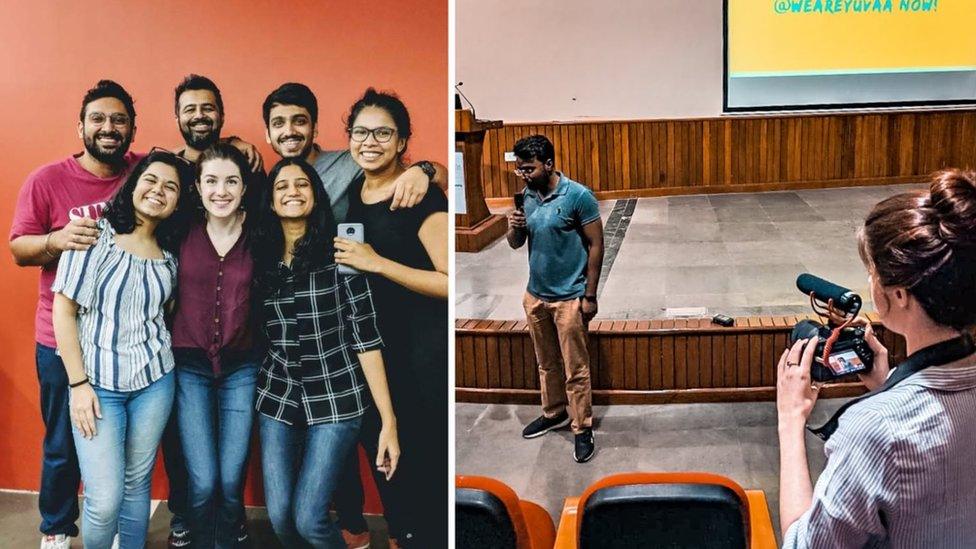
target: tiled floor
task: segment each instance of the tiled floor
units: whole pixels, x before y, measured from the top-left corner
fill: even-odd
[[[21,548],[35,548],[39,545],[40,535],[37,529],[39,518],[37,507],[37,495],[32,493],[0,492],[0,548],[8,549]],[[250,537],[250,547],[264,549],[272,549],[281,547],[274,535],[266,510],[262,508],[247,508],[248,526]],[[170,516],[164,502],[153,502],[154,511],[151,517],[147,547],[151,549],[166,549]],[[382,517],[367,515],[366,519],[372,533],[371,548],[386,549],[388,545],[385,522]],[[80,549],[83,545],[81,538],[74,538],[71,547]]]
[[[564,498],[579,495],[589,484],[609,474],[640,471],[701,471],[727,475],[746,489],[764,489],[778,536],[778,447],[775,402],[750,403],[594,406],[597,453],[589,463],[578,464],[572,459],[573,439],[570,430],[555,431],[537,439],[527,440],[520,437],[521,429],[540,413],[539,406],[456,404],[456,470],[458,474],[482,475],[497,478],[512,487],[520,497],[538,503],[547,509],[557,523]],[[823,443],[811,435],[807,435],[807,452],[813,480],[818,477],[824,466]],[[822,424],[843,403],[844,399],[830,399],[818,403],[811,419],[812,424]]]
[[[735,316],[793,314],[809,312],[808,300],[795,289],[795,279],[801,272],[811,272],[858,292],[867,304],[867,277],[857,253],[855,234],[868,210],[880,200],[906,190],[921,188],[919,184],[757,193],[681,196],[639,199],[620,239],[619,249],[609,250],[604,265],[613,264],[601,289],[599,319],[646,319],[663,318],[667,307],[706,307],[708,316],[719,312]],[[457,317],[507,320],[524,318],[521,302],[528,276],[526,248],[511,250],[503,238],[480,253],[456,253],[456,311]],[[605,201],[599,204],[605,225],[615,204],[624,201]]]

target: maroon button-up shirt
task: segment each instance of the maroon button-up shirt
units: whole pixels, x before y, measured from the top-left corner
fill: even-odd
[[[174,348],[197,349],[205,351],[215,374],[221,373],[221,353],[227,351],[247,351],[253,348],[250,312],[250,288],[253,272],[253,261],[246,244],[246,234],[242,234],[225,256],[218,255],[207,233],[205,223],[197,223],[189,231],[180,249],[178,273],[178,296],[176,312],[173,319],[172,344]]]

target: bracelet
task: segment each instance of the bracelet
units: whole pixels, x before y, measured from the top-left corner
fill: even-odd
[[[70,388],[74,388],[79,387],[85,384],[89,383],[89,379],[87,377],[83,380],[69,385]]]
[[[53,234],[53,232],[49,233],[48,233],[45,239],[44,244],[44,250],[45,254],[52,258],[52,259],[57,257],[56,255],[50,252],[49,247],[49,243],[50,239]]]

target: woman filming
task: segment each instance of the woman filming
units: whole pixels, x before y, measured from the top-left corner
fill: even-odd
[[[777,398],[781,470],[780,513],[785,547],[971,547],[976,537],[976,477],[971,460],[976,446],[976,351],[968,331],[976,322],[976,172],[951,170],[935,174],[928,190],[897,195],[875,205],[859,234],[859,252],[868,270],[872,301],[885,328],[904,336],[908,358],[896,368],[889,368],[888,353],[865,320],[858,320],[875,355],[873,370],[861,377],[867,388],[876,392],[839,411],[840,417],[824,448],[828,464],[813,488],[806,458],[804,427],[817,399],[817,387],[811,386],[810,372],[815,346],[802,340],[783,353],[779,364]]]
[[[269,349],[258,378],[257,408],[259,417],[264,485],[267,508],[275,532],[285,547],[345,548],[338,530],[330,521],[327,510],[343,464],[358,437],[362,418],[372,400],[383,423],[376,439],[376,465],[390,478],[395,472],[399,455],[397,429],[380,350],[382,343],[369,287],[363,275],[340,275],[333,260],[333,239],[336,233],[328,198],[316,171],[302,159],[292,158],[279,161],[269,174],[270,192],[262,202],[254,252],[257,287]]]

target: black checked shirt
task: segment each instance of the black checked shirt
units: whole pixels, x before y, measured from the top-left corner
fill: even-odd
[[[364,275],[347,276],[338,274],[334,263],[297,277],[288,267],[280,264],[282,283],[279,291],[264,300],[265,328],[270,346],[258,380],[256,408],[260,413],[290,425],[309,425],[354,419],[364,413],[369,400],[363,392],[367,390],[357,354],[383,347],[369,287]]]

